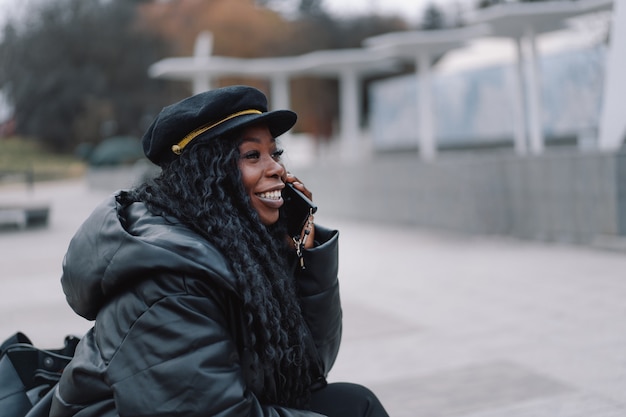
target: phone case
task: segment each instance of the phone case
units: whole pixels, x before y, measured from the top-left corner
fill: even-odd
[[[317,210],[317,206],[301,192],[295,188],[290,183],[286,183],[282,192],[282,196],[285,202],[284,205],[284,213],[286,217],[288,233],[291,236],[299,236],[309,215],[315,213]]]

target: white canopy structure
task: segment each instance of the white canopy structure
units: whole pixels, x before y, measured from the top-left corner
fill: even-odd
[[[619,149],[625,140],[626,132],[626,117],[624,117],[624,99],[626,95],[626,79],[623,74],[626,67],[626,4],[621,0],[615,2],[614,8],[610,50],[607,62],[602,111],[599,129],[598,145],[601,150],[610,151]]]
[[[270,102],[272,108],[288,108],[290,92],[289,80],[294,77],[307,75],[338,78],[340,91],[340,116],[338,136],[344,149],[348,148],[361,136],[360,129],[359,108],[362,100],[359,82],[366,76],[393,72],[397,70],[396,60],[365,49],[321,50],[298,56],[269,58],[238,58],[209,55],[212,47],[211,33],[200,33],[196,43],[195,53],[193,57],[169,58],[159,61],[151,66],[149,73],[152,77],[193,81],[193,92],[197,93],[211,88],[211,80],[218,77],[237,76],[266,79],[270,79]]]
[[[431,65],[436,57],[450,50],[462,47],[475,38],[488,36],[514,39],[517,55],[517,87],[515,117],[516,123],[514,137],[516,153],[521,154],[541,154],[545,146],[541,128],[540,77],[538,69],[536,38],[539,34],[563,29],[569,19],[580,15],[611,9],[615,0],[579,0],[575,1],[553,1],[533,3],[501,4],[477,11],[469,17],[470,27],[429,31],[407,31],[390,33],[365,39],[363,48],[318,51],[298,56],[248,59],[212,55],[212,37],[210,33],[202,33],[198,36],[194,56],[164,59],[152,65],[149,72],[152,77],[191,81],[194,93],[210,89],[212,80],[219,77],[238,76],[270,80],[270,102],[272,108],[288,108],[290,92],[289,79],[298,76],[334,77],[340,81],[340,121],[338,135],[342,149],[350,148],[361,136],[359,110],[362,99],[359,84],[362,78],[369,75],[392,73],[397,70],[399,61],[414,61],[420,82],[418,101],[417,136],[421,159],[428,160],[435,158],[437,151],[431,92]],[[607,87],[617,85],[618,91],[606,90],[601,128],[600,147],[608,149],[621,144],[626,124],[617,114],[618,101],[624,97],[626,86],[620,74],[626,64],[626,7],[621,7],[615,14]]]
[[[409,31],[395,32],[369,38],[364,41],[364,45],[377,53],[391,57],[415,60],[416,73],[422,86],[417,93],[419,96],[417,101],[419,110],[418,122],[419,132],[419,150],[421,158],[425,160],[432,160],[436,154],[435,129],[433,125],[431,82],[430,77],[432,63],[436,57],[454,49],[461,47],[474,38],[488,34],[489,30],[487,26],[475,26],[456,29],[437,30],[427,31]]]
[[[476,24],[482,23],[491,26],[491,36],[511,38],[515,42],[517,54],[517,96],[515,138],[515,146],[517,153],[522,154],[529,152],[533,154],[543,153],[544,143],[541,126],[540,74],[538,68],[536,38],[539,34],[559,30],[565,26],[568,19],[585,14],[610,9],[614,0],[580,0],[578,1],[557,1],[532,3],[500,4],[478,11],[471,17],[471,21]]]

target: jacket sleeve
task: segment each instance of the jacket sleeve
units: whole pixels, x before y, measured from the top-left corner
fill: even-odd
[[[262,405],[246,386],[238,351],[227,329],[225,314],[220,306],[219,295],[211,299],[204,296],[178,295],[165,298],[154,304],[138,318],[109,362],[105,377],[112,388],[118,415],[149,416],[255,417],[270,416],[295,417],[314,417],[319,415],[314,412]]]
[[[339,291],[338,276],[338,231],[329,229],[316,225],[315,235],[316,244],[313,248],[303,251],[305,269],[296,268],[296,279],[301,299],[301,308],[312,335],[323,366],[323,377],[327,376],[336,359],[340,345],[342,330],[342,314]]]

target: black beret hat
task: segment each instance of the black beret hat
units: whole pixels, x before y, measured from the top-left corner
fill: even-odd
[[[239,85],[221,88],[208,91],[192,96],[162,109],[145,133],[142,139],[144,152],[148,159],[160,166],[166,165],[177,157],[188,143],[200,140],[204,141],[244,127],[262,122],[268,126],[271,134],[276,137],[286,132],[295,124],[297,116],[294,112],[287,110],[267,111],[267,97],[260,91],[252,87]]]

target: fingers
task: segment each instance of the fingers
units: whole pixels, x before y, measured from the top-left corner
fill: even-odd
[[[297,178],[291,173],[286,171],[284,176],[283,181],[287,183],[287,182],[291,183],[295,182],[299,182]]]
[[[284,180],[285,183],[290,183],[297,189],[305,194],[308,198],[312,200],[312,194],[304,185],[298,178],[289,172],[286,172]]]

